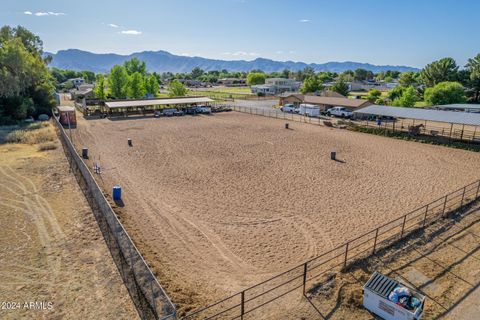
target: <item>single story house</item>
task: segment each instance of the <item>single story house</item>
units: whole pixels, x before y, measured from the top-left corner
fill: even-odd
[[[218,84],[226,86],[245,86],[246,84],[246,79],[244,78],[222,78],[217,81]]]
[[[304,104],[308,104],[315,105],[319,106],[321,111],[325,111],[330,108],[335,107],[344,107],[351,110],[362,108],[373,104],[367,100],[357,99],[350,99],[343,97],[320,96],[312,95],[308,95],[293,93],[294,94],[285,95],[281,96],[279,101],[280,105],[291,104],[297,105]]]

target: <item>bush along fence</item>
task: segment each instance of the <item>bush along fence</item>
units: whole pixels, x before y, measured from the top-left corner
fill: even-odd
[[[358,120],[353,121],[347,120],[343,120],[336,126],[339,127],[369,133],[384,135],[394,137],[429,138],[428,142],[436,142],[439,144],[456,144],[461,143],[466,144],[462,148],[467,149],[471,148],[477,151],[475,147],[480,146],[480,130],[477,131],[476,127],[472,130],[464,127],[456,128],[450,124],[444,127],[439,126],[435,126],[412,120],[388,121],[382,121],[380,125],[376,121]],[[313,124],[321,126],[333,127],[334,123],[331,118],[325,116],[315,117],[309,117],[292,113],[285,113],[276,109],[272,109],[238,106],[230,106],[234,111],[245,113],[287,120],[295,122],[300,122]]]
[[[55,121],[60,133],[60,138],[72,170],[90,205],[101,230],[104,238],[118,269],[126,287],[141,319],[176,319],[176,309],[139,252],[117,217],[94,178],[72,144],[64,129],[55,117]]]
[[[394,220],[384,224],[335,248],[280,274],[215,303],[186,315],[182,319],[256,319],[266,312],[266,305],[274,303],[278,306],[290,305],[295,291],[297,298],[306,297],[306,291],[317,284],[315,280],[334,272],[343,270],[356,261],[367,258],[377,252],[388,248],[412,233],[423,229],[437,221],[472,204],[478,199],[480,188],[480,180],[479,180],[444,196],[404,215]]]

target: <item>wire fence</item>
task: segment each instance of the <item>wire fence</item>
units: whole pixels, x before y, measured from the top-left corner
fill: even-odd
[[[54,117],[55,121],[60,133],[60,137],[71,168],[91,207],[109,249],[127,289],[141,319],[176,319],[176,309],[139,252],[130,237],[117,217],[91,173],[75,149],[72,143],[58,119]]]
[[[480,131],[477,131],[477,127],[468,126],[468,127],[456,125],[458,126],[456,127],[452,124],[445,124],[443,127],[441,124],[433,125],[426,122],[422,122],[415,124],[415,121],[402,120],[392,121],[384,121],[380,122],[364,120],[355,124],[368,128],[380,129],[392,132],[402,132],[417,135],[422,135],[445,138],[449,140],[453,140],[480,143]]]
[[[265,306],[272,303],[283,305],[287,304],[292,298],[293,292],[297,292],[297,297],[305,296],[307,291],[318,284],[318,279],[333,272],[338,272],[354,262],[368,257],[381,250],[385,250],[407,236],[430,225],[436,221],[473,203],[479,196],[480,184],[479,180],[433,201],[398,218],[375,228],[337,247],[280,274],[215,303],[186,315],[181,319],[259,319],[266,311]]]

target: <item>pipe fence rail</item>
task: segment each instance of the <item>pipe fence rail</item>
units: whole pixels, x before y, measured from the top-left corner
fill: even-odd
[[[382,130],[394,133],[405,133],[415,135],[419,135],[428,136],[446,139],[450,141],[461,141],[471,143],[480,143],[480,132],[476,127],[472,130],[468,127],[456,128],[452,125],[440,126],[436,126],[417,121],[418,128],[418,132],[414,132],[412,127],[415,126],[415,121],[402,120],[394,121],[383,121],[378,125],[376,121],[360,120],[352,120],[351,124],[358,127]],[[310,117],[292,113],[286,113],[276,109],[270,109],[240,106],[230,105],[233,110],[238,112],[274,118],[287,120],[295,122],[308,123],[321,126],[333,126],[334,119],[325,116],[315,117]]]
[[[309,288],[313,287],[321,276],[340,271],[355,262],[368,257],[383,249],[386,249],[414,232],[424,229],[436,221],[462,209],[471,204],[478,199],[480,188],[480,179],[412,211],[398,218],[377,227],[335,248],[271,278],[215,303],[186,315],[182,319],[186,320],[197,319],[255,319],[260,317],[265,305],[275,302],[281,304],[283,299],[291,299],[290,293],[295,292],[299,295],[305,296]]]
[[[75,149],[70,139],[56,117],[53,118],[60,133],[60,137],[71,168],[90,205],[108,247],[141,319],[176,319],[176,309],[152,272],[114,212],[88,168]]]

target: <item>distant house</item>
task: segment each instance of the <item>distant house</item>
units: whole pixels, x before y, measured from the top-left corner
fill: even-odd
[[[279,101],[280,105],[291,104],[297,105],[304,104],[316,105],[320,107],[320,111],[325,111],[330,108],[335,107],[344,107],[351,110],[362,108],[373,104],[367,100],[357,99],[349,99],[344,97],[340,95],[342,97],[309,95],[294,93],[293,94],[283,95],[281,96]]]
[[[387,91],[397,86],[398,86],[398,82],[395,80],[391,82],[379,81],[375,81],[371,80],[373,81],[353,81],[348,83],[350,92],[351,91],[368,91],[374,89],[376,89],[380,91]]]
[[[226,86],[245,86],[246,84],[246,79],[242,78],[222,78],[224,79],[219,79],[217,82],[218,84]]]
[[[72,100],[80,100],[84,98],[89,99],[95,98],[94,97],[94,85],[92,84],[84,84],[80,85],[75,89],[70,90],[70,95],[71,93]]]
[[[77,88],[85,83],[85,80],[82,78],[71,78],[73,79],[68,79],[67,82],[70,82],[73,86]]]
[[[184,79],[180,79],[179,82],[180,82],[186,86],[191,87],[205,87],[207,86],[206,83],[203,82],[199,80]]]
[[[292,79],[280,78],[267,78],[264,85],[255,85],[251,87],[252,93],[256,94],[261,93],[267,95],[273,95],[278,94],[289,91],[297,91],[300,87],[301,83]]]

